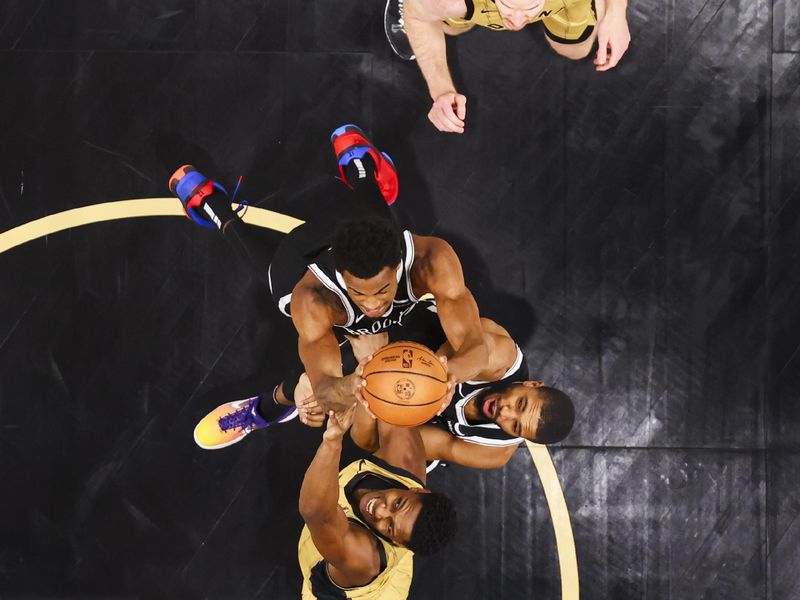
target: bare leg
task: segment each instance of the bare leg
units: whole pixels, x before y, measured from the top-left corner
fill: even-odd
[[[594,45],[597,35],[597,27],[596,25],[589,38],[578,44],[569,44],[559,43],[554,41],[545,34],[545,38],[553,50],[558,54],[572,60],[579,60],[584,58],[589,55]],[[605,0],[595,0],[596,15],[596,19],[599,24],[605,14]]]

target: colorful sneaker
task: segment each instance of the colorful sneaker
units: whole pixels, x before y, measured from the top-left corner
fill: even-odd
[[[415,55],[408,39],[404,24],[404,0],[387,0],[384,13],[384,24],[385,34],[391,48],[398,57],[404,60],[415,60]]]
[[[365,135],[363,131],[356,125],[348,124],[340,127],[333,131],[331,139],[339,167],[341,179],[351,187],[345,175],[343,168],[355,159],[360,159],[368,153],[376,165],[374,177],[387,204],[392,205],[397,197],[399,189],[398,177],[392,160],[387,153],[378,151]]]
[[[204,449],[211,450],[220,449],[237,443],[253,431],[289,421],[297,416],[297,409],[293,406],[287,406],[285,411],[276,419],[269,421],[260,416],[257,410],[261,395],[246,399],[222,404],[205,416],[197,425],[194,430],[194,439],[198,446]]]
[[[188,217],[196,223],[206,228],[215,229],[222,229],[224,224],[220,218],[204,200],[217,191],[227,196],[227,192],[224,187],[203,175],[191,165],[183,165],[176,170],[169,179],[169,190],[178,196]]]

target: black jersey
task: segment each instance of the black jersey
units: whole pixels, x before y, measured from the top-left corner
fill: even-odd
[[[500,380],[494,382],[478,381],[467,381],[458,385],[452,400],[450,404],[441,415],[435,418],[431,423],[450,432],[454,436],[469,442],[489,446],[504,446],[517,445],[525,439],[509,435],[494,423],[470,424],[464,414],[464,406],[472,399],[483,392],[490,391],[494,388],[501,387],[513,382],[528,380],[528,370],[521,349],[517,346],[517,353],[515,361]]]
[[[403,232],[404,248],[402,260],[396,274],[398,285],[397,293],[389,309],[378,318],[368,318],[349,297],[343,277],[334,267],[331,248],[321,252],[307,267],[326,288],[338,296],[347,315],[346,323],[335,326],[343,329],[351,335],[361,335],[376,334],[387,330],[392,327],[402,327],[409,313],[422,301],[414,295],[411,280],[411,271],[415,257],[414,244],[412,234],[407,230]],[[427,306],[434,305],[433,300],[421,302]],[[280,309],[287,313],[284,306]]]

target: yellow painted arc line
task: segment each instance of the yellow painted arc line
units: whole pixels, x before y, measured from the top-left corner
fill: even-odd
[[[0,253],[30,241],[70,228],[99,222],[130,218],[158,216],[185,216],[181,207],[173,198],[150,198],[109,202],[72,209],[41,218],[0,233]],[[543,487],[555,533],[563,600],[579,600],[579,579],[575,547],[569,514],[561,486],[552,459],[546,446],[526,442],[529,451]],[[244,221],[252,225],[287,233],[304,222],[281,213],[255,207],[248,207],[243,217]]]
[[[580,592],[576,549],[568,510],[562,488],[551,456],[546,446],[525,441],[540,478],[544,491],[554,529],[558,556],[562,594],[562,600],[579,600]]]
[[[0,234],[0,253],[30,241],[70,228],[99,222],[130,218],[158,216],[185,216],[180,204],[173,198],[149,198],[117,201],[98,204],[67,210],[32,221],[11,229]],[[245,211],[243,218],[246,223],[287,233],[304,222],[289,216],[265,209],[249,206]]]

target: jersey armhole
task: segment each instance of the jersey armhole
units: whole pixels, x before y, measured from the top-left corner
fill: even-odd
[[[359,589],[371,585],[385,570],[387,566],[387,558],[385,549],[379,538],[375,537],[372,533],[364,524],[353,518],[348,518],[349,522],[363,528],[374,539],[379,556],[379,572],[369,582],[357,586],[347,587],[342,587],[333,580],[329,570],[330,563],[323,558],[325,574],[330,583],[340,590],[345,591]]]

